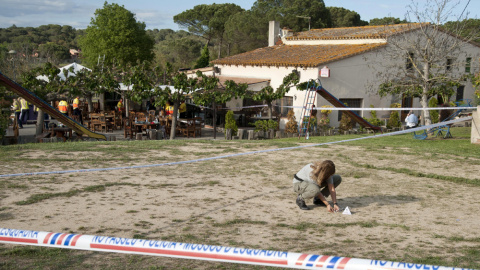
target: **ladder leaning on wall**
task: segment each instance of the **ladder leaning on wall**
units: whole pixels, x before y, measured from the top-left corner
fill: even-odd
[[[317,94],[316,89],[321,86],[320,80],[318,80],[318,84],[316,81],[312,81],[308,82],[307,87],[306,93],[304,99],[301,115],[300,121],[299,132],[299,138],[303,137],[308,140],[309,134],[310,120],[312,116],[313,109],[315,102]]]

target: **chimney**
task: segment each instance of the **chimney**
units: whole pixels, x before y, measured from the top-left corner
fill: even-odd
[[[268,42],[268,46],[274,46],[278,40],[279,39],[280,31],[280,23],[277,21],[269,21],[269,29]]]
[[[293,31],[290,29],[286,27],[285,26],[282,30],[282,37],[289,37],[293,36]]]

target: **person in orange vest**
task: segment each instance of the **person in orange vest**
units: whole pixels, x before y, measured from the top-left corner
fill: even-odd
[[[20,120],[21,110],[20,99],[14,99],[13,101],[12,108],[13,112],[14,110],[15,117],[17,121],[17,126],[18,124],[19,128],[23,128],[23,125],[21,121]]]
[[[26,124],[29,112],[29,104],[25,99],[21,97],[19,100],[20,101],[21,111],[19,124],[20,128],[23,128],[23,124]]]
[[[173,106],[171,101],[167,101],[165,108],[165,115],[168,117],[172,117],[174,112],[174,106]]]
[[[58,105],[58,110],[66,116],[67,116],[68,103],[65,100],[61,100]]]

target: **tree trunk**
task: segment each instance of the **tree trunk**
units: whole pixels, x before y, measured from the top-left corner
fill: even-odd
[[[88,107],[88,112],[93,112],[93,100],[92,102],[93,96],[91,95],[86,95],[85,97],[87,101]]]
[[[269,112],[268,110],[269,115],[268,116],[270,120],[273,120],[273,107],[271,102],[268,102],[268,108]]]
[[[213,132],[213,136],[215,140],[216,138],[216,104],[214,100],[213,105],[213,130],[214,128]]]
[[[37,121],[36,132],[36,136],[41,135],[43,133],[44,119],[44,112],[40,109],[38,110]]]
[[[429,64],[430,63],[426,62],[424,68],[423,80],[424,80],[423,90],[421,98],[421,103],[423,109],[428,108],[428,102],[429,82]],[[429,125],[431,124],[430,111],[428,110],[423,110],[423,116],[421,120],[421,125]]]
[[[180,100],[178,99],[174,101],[174,111],[172,117],[172,124],[170,134],[170,140],[174,140],[175,138],[176,129],[177,121],[177,116]]]
[[[217,59],[220,59],[221,57],[221,53],[222,43],[223,39],[220,39],[219,46],[218,55]]]

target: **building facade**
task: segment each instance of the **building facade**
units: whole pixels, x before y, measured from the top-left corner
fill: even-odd
[[[241,54],[219,59],[213,61],[216,76],[220,76],[268,81],[269,85],[275,89],[281,85],[284,77],[295,70],[300,74],[300,82],[319,79],[323,87],[339,100],[354,108],[389,107],[393,103],[399,103],[404,107],[421,107],[420,98],[395,95],[388,95],[382,98],[378,93],[379,85],[388,78],[400,81],[407,81],[409,75],[416,76],[415,69],[423,71],[429,68],[432,74],[437,74],[440,69],[447,76],[459,78],[465,75],[478,73],[479,69],[480,46],[464,40],[442,30],[435,32],[437,43],[442,42],[446,49],[442,52],[434,51],[428,52],[436,61],[427,65],[421,59],[426,51],[421,51],[426,33],[432,26],[428,24],[405,24],[323,29],[314,29],[296,34],[287,29],[280,29],[278,22],[270,22],[269,46]],[[294,86],[278,104],[294,108],[296,119],[300,118],[302,107],[304,103],[305,91],[299,91]],[[456,89],[456,94],[449,100],[473,99],[475,89],[468,79],[462,79],[461,86]],[[340,119],[338,111],[334,111],[330,116],[330,124],[337,127]],[[317,95],[316,107],[330,104]],[[388,118],[390,111],[379,111],[376,115],[380,118]],[[329,69],[329,77],[320,77],[321,69]],[[360,116],[370,118],[370,111],[359,111]],[[227,106],[238,106],[241,102],[234,100]],[[286,118],[281,121],[281,128],[285,126]]]

